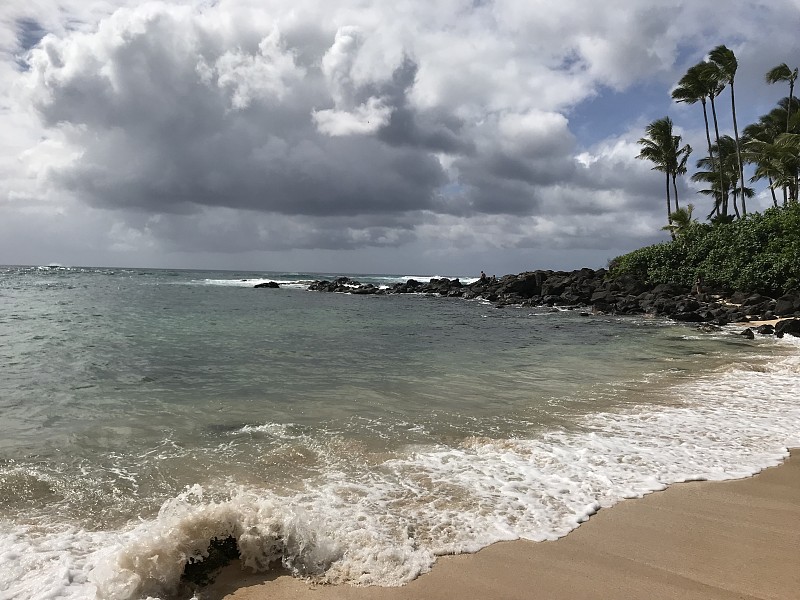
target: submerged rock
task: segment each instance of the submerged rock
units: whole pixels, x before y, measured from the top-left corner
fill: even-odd
[[[361,285],[351,290],[350,289],[350,293],[360,295],[365,295],[376,294],[380,289],[372,284],[367,284],[365,285]]]

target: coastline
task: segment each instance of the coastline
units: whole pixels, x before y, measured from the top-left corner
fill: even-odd
[[[800,590],[800,528],[793,524],[800,523],[800,450],[792,449],[790,458],[749,478],[716,482],[686,482],[638,499],[627,500],[599,512],[575,530],[554,542],[513,541],[494,544],[474,554],[440,557],[433,569],[405,586],[396,588],[312,585],[280,571],[263,574],[248,574],[236,561],[225,568],[214,583],[198,596],[204,600],[327,600],[389,600],[477,598],[572,600],[606,598],[622,600],[648,597],[694,599],[787,599]]]
[[[731,324],[747,324],[761,328],[757,333],[781,338],[786,333],[800,337],[800,294],[797,290],[781,295],[773,293],[774,298],[751,292],[714,289],[697,284],[692,288],[678,284],[649,284],[626,277],[614,279],[605,268],[596,270],[585,268],[573,272],[541,270],[506,275],[500,278],[482,276],[465,285],[459,279],[431,278],[427,283],[411,279],[389,286],[379,287],[372,283],[362,283],[347,276],[339,276],[332,280],[316,280],[307,287],[309,291],[362,295],[417,294],[487,301],[496,308],[511,307],[544,307],[583,310],[582,314],[646,315],[663,316],[675,321],[702,328],[717,328]],[[253,287],[281,287],[278,283],[271,281]]]
[[[15,404],[3,426],[7,462],[0,471],[4,495],[0,589],[12,598],[187,598],[218,568],[237,555],[262,568],[278,557],[297,572],[315,573],[317,586],[273,574],[251,578],[234,568],[226,595],[233,597],[261,582],[272,584],[260,597],[346,597],[361,598],[534,597],[532,589],[549,592],[614,573],[616,585],[636,573],[632,560],[669,536],[658,533],[635,543],[599,536],[606,548],[638,548],[634,557],[602,556],[602,569],[560,554],[563,544],[493,543],[563,538],[601,509],[615,515],[626,501],[696,477],[716,481],[747,477],[784,461],[790,448],[800,448],[800,408],[796,396],[800,362],[800,336],[741,338],[739,329],[756,327],[752,320],[705,328],[650,314],[626,317],[566,306],[496,309],[487,301],[414,294],[370,298],[309,293],[299,287],[276,293],[248,290],[239,279],[211,280],[212,272],[112,273],[80,270],[44,280],[40,274],[22,274],[10,346],[26,359],[9,365],[3,396]],[[349,587],[347,583],[410,586],[398,589]],[[647,594],[656,597],[685,597],[681,588]],[[548,583],[537,575],[551,571],[563,575]],[[112,310],[122,298],[130,309],[122,313]],[[28,376],[33,370],[42,375],[32,388]],[[734,547],[744,535],[727,536]],[[148,320],[158,306],[170,308]]]

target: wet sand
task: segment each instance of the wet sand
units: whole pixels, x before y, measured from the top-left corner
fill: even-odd
[[[752,328],[757,327],[763,325],[769,325],[776,326],[779,321],[785,319],[775,318],[777,319],[765,320],[758,320],[739,322],[735,323],[735,325],[742,328],[742,330],[746,328]]]
[[[640,499],[626,501],[601,511],[568,535],[556,541],[536,543],[520,541],[495,544],[475,554],[441,557],[431,571],[402,588],[335,586],[315,586],[282,573],[249,575],[236,563],[229,565],[202,597],[209,600],[424,600],[481,599],[569,600],[598,599],[629,600],[679,598],[684,600],[759,599],[791,600],[800,598],[800,451],[794,450],[790,459],[751,478],[724,482],[695,482],[679,484]]]

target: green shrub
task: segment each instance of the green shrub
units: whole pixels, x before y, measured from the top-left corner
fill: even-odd
[[[772,208],[760,213],[752,213],[745,218],[732,223],[713,226],[696,223],[681,233],[676,240],[642,248],[613,260],[610,267],[612,278],[634,278],[650,285],[668,283],[691,286],[699,275],[707,285],[721,291],[733,291],[756,292],[775,296],[800,287],[800,204],[795,203],[783,208]]]

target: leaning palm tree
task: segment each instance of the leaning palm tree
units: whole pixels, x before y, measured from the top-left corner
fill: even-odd
[[[709,54],[710,61],[718,66],[724,82],[730,86],[732,115],[733,122],[739,175],[740,186],[740,194],[742,202],[742,213],[746,215],[745,188],[744,177],[737,121],[736,114],[734,84],[735,76],[738,66],[738,62],[733,51],[728,48],[724,45],[720,45],[713,49]]]
[[[676,88],[671,93],[672,99],[679,103],[694,104],[701,101],[703,113],[709,156],[713,159],[712,153],[709,123],[707,108],[707,100],[709,95],[709,91],[702,78],[701,69],[699,64],[689,68],[686,73],[679,81]]]
[[[786,132],[789,133],[791,106],[793,99],[793,94],[794,84],[798,76],[798,68],[791,70],[785,62],[768,71],[765,78],[768,84],[772,84],[786,80],[789,84],[789,99],[786,122]]]
[[[725,87],[720,81],[720,71],[716,65],[706,62],[701,62],[689,68],[672,93],[672,98],[677,102],[683,102],[687,104],[694,104],[699,101],[702,106],[710,165],[712,171],[718,174],[718,184],[716,188],[721,194],[723,189],[721,172],[719,168],[718,162],[715,158],[711,139],[707,103],[711,105],[716,142],[718,146],[720,137],[714,99]],[[721,197],[715,202],[715,206],[719,208],[727,215],[728,206],[727,197]]]

